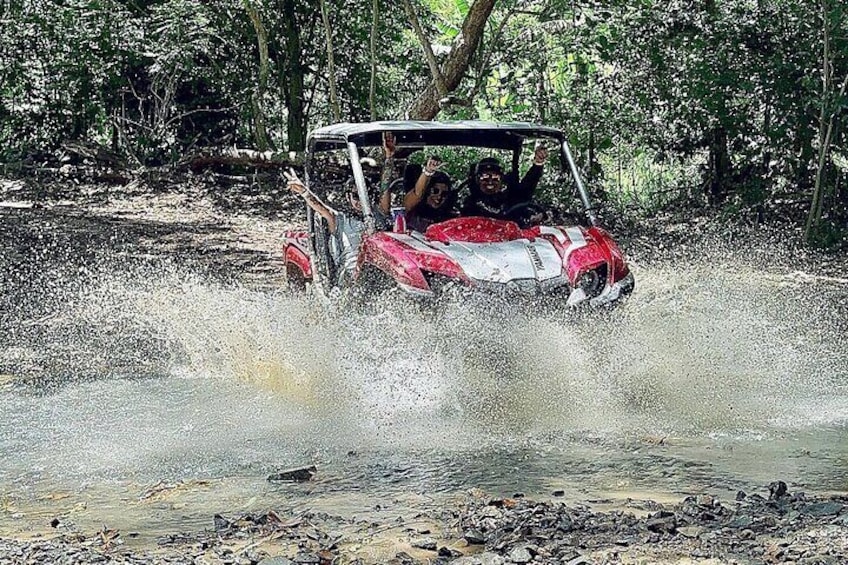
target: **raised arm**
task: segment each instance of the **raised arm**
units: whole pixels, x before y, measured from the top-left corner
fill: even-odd
[[[404,198],[404,206],[406,213],[409,213],[425,198],[427,185],[431,177],[438,169],[441,165],[441,161],[435,156],[428,157],[428,159],[413,189],[408,192]]]
[[[548,157],[548,149],[540,144],[535,150],[533,164],[525,174],[519,185],[520,200],[529,202],[532,198],[536,187],[542,176],[544,164]]]
[[[395,168],[394,156],[396,149],[396,143],[394,135],[390,132],[383,133],[383,146],[385,158],[383,164],[380,186],[381,194],[379,204],[379,209],[384,215],[389,216],[391,209],[391,193],[390,186],[394,176]]]
[[[290,170],[289,172],[283,172],[284,177],[288,180],[288,187],[293,193],[302,197],[310,208],[320,215],[327,221],[330,232],[335,232],[337,222],[335,213],[315,195],[311,192],[305,184],[299,179],[294,171]]]

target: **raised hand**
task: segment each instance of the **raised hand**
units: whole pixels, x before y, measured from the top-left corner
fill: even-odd
[[[386,158],[390,158],[393,157],[396,150],[396,138],[392,132],[383,132],[383,147]]]
[[[434,156],[430,156],[427,161],[422,172],[427,176],[431,176],[442,166],[442,161],[438,157]]]
[[[535,148],[534,154],[534,164],[540,166],[544,164],[548,158],[548,149],[544,145],[540,145]]]
[[[294,170],[290,168],[288,171],[283,171],[283,176],[287,181],[287,185],[288,189],[298,195],[302,195],[308,191],[305,185],[299,178]]]

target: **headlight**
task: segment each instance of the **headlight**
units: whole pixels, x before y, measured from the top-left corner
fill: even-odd
[[[587,298],[593,298],[601,294],[607,282],[607,264],[605,263],[582,274],[577,281],[575,288],[581,289],[585,294]]]

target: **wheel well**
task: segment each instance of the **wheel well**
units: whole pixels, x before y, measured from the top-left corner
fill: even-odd
[[[309,279],[305,275],[302,269],[298,265],[289,262],[286,265],[285,271],[286,275],[286,281],[289,288],[295,290],[304,290]]]

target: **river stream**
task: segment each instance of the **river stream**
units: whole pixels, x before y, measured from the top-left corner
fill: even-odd
[[[72,205],[43,208],[8,204],[0,208],[4,255],[0,355],[0,533],[25,536],[59,527],[95,531],[105,526],[127,532],[129,543],[154,544],[156,536],[211,527],[213,514],[309,508],[382,518],[433,507],[472,487],[507,496],[517,494],[595,501],[627,497],[674,498],[705,492],[732,497],[737,490],[763,490],[770,481],[785,480],[793,491],[845,491],[848,484],[848,330],[848,285],[841,278],[814,277],[783,266],[764,270],[743,254],[697,254],[686,259],[633,259],[638,289],[623,307],[604,312],[528,309],[484,301],[447,304],[435,311],[388,299],[363,311],[288,294],[275,278],[279,223],[193,218],[187,212],[153,220]],[[315,480],[301,484],[268,482],[274,471],[303,465],[317,466]],[[246,264],[249,276],[231,276]]]

